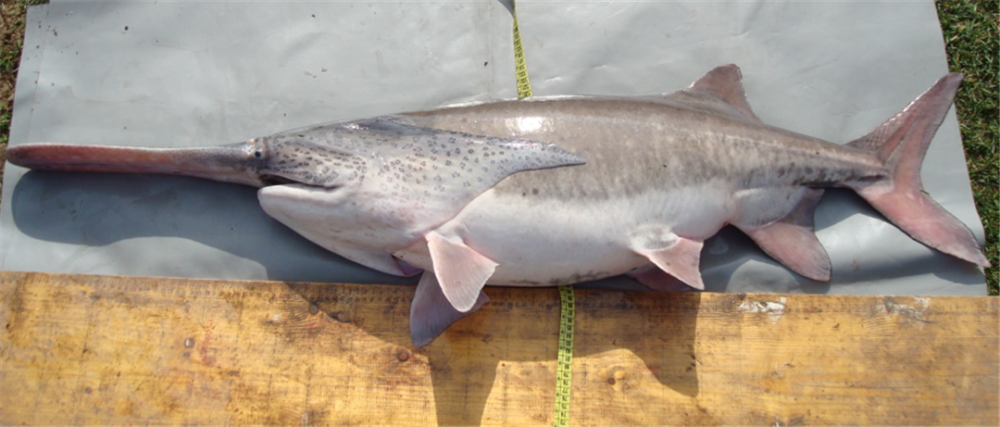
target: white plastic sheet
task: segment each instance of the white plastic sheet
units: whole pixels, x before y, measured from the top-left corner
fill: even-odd
[[[488,0],[464,2],[231,3],[227,2],[59,2],[30,8],[10,143],[47,142],[165,147],[186,147],[230,143],[310,124],[432,108],[451,103],[516,97],[509,11],[503,3]],[[933,2],[518,2],[518,13],[534,94],[641,95],[679,90],[716,64],[740,64],[751,105],[764,122],[831,141],[846,142],[863,135],[899,110],[949,70]],[[410,283],[414,281],[376,273],[324,251],[267,217],[258,206],[253,188],[181,177],[30,172],[7,164],[0,222],[0,268],[7,270],[296,281]],[[828,191],[816,213],[817,233],[833,262],[834,280],[828,284],[808,281],[775,264],[738,231],[727,229],[706,244],[701,265],[709,291],[986,295],[984,277],[980,269],[926,248],[881,219],[872,208],[848,191]],[[973,203],[956,120],[952,111],[931,146],[922,174],[927,192],[983,238]],[[638,286],[626,278],[600,281],[596,286]]]

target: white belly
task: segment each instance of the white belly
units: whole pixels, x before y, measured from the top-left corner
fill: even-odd
[[[734,212],[730,198],[721,182],[702,186],[651,192],[628,198],[623,197],[600,200],[557,200],[539,197],[526,192],[522,195],[502,194],[490,190],[477,197],[454,218],[435,230],[443,235],[460,237],[468,246],[499,264],[487,283],[491,285],[526,286],[552,286],[598,279],[626,273],[649,263],[648,259],[633,251],[635,238],[647,235],[652,231],[670,231],[684,237],[702,239],[710,237],[729,221]],[[422,241],[394,253],[396,257],[425,270],[433,269],[426,242]]]

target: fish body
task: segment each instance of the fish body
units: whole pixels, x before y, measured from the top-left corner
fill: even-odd
[[[469,203],[455,218],[439,227],[438,232],[459,237],[499,265],[487,283],[501,285],[552,286],[622,274],[648,264],[649,260],[635,251],[640,248],[653,249],[667,244],[677,236],[701,240],[708,239],[729,222],[745,229],[754,229],[785,217],[812,187],[853,180],[875,179],[885,174],[881,164],[867,152],[771,127],[745,117],[698,111],[664,97],[610,99],[577,97],[503,102],[431,111],[405,116],[405,120],[417,126],[496,136],[516,136],[555,144],[586,159],[586,165],[518,173],[502,181]],[[425,243],[394,253],[398,257],[426,270],[430,264]]]
[[[668,94],[627,98],[559,97],[485,103],[308,127],[229,146],[176,150],[24,144],[9,149],[10,162],[35,169],[183,174],[261,187],[258,194],[263,211],[320,246],[373,269],[396,275],[422,275],[411,307],[411,336],[416,346],[426,345],[455,321],[487,303],[483,285],[556,286],[627,273],[652,289],[669,290],[681,283],[703,290],[699,264],[702,242],[730,223],[748,235],[770,256],[796,273],[820,281],[831,279],[830,260],[813,232],[813,212],[826,187],[851,188],[911,237],[931,247],[971,263],[989,265],[970,230],[923,193],[918,171],[926,149],[952,102],[962,75],[945,76],[907,107],[866,136],[842,146],[762,124],[745,98],[739,68],[728,65],[715,68],[684,90]]]

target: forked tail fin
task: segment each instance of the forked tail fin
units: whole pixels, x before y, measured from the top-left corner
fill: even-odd
[[[940,79],[929,89],[896,115],[865,136],[848,144],[853,147],[874,152],[885,165],[890,175],[880,181],[848,184],[890,221],[917,241],[945,253],[982,266],[990,265],[971,231],[965,225],[935,202],[924,192],[920,177],[920,170],[927,148],[950,107],[963,77],[958,73],[951,73]]]

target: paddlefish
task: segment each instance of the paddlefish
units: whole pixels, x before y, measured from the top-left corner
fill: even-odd
[[[726,65],[713,69],[685,89],[672,93],[635,97],[544,97],[472,104],[308,127],[220,147],[163,149],[31,143],[12,146],[6,155],[12,164],[42,170],[179,174],[259,187],[258,198],[264,212],[325,249],[370,268],[398,276],[421,275],[410,310],[410,332],[414,346],[426,346],[453,323],[487,304],[484,285],[555,286],[627,274],[654,290],[671,290],[678,282],[699,290],[705,287],[698,267],[704,241],[729,224],[747,234],[766,254],[795,273],[817,281],[831,280],[831,261],[814,233],[814,210],[827,187],[852,189],[901,230],[928,247],[982,267],[990,265],[970,230],[921,190],[920,169],[926,150],[952,103],[963,76],[957,73],[945,75],[908,106],[868,134],[843,146],[763,124],[748,104],[738,66]]]

